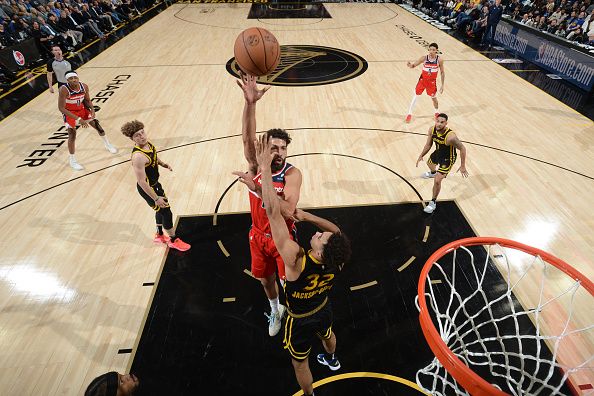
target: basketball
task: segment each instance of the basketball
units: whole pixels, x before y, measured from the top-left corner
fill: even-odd
[[[263,76],[268,74],[276,68],[280,59],[280,46],[274,35],[266,29],[253,27],[245,30],[239,34],[235,42],[234,49],[234,53],[235,59],[239,67],[246,73],[256,76]]]

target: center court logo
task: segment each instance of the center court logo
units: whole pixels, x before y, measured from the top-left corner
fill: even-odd
[[[368,65],[365,59],[351,52],[335,48],[306,45],[292,45],[288,46],[281,46],[281,58],[279,64],[275,70],[267,76],[259,77],[258,81],[265,84],[281,86],[312,86],[336,83],[348,80],[361,75],[367,70]],[[235,77],[239,77],[239,66],[233,57],[226,64],[227,71]]]

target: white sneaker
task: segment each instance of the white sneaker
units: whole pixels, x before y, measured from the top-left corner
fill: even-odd
[[[279,310],[275,312],[271,312],[271,314],[264,314],[267,316],[269,324],[269,336],[273,337],[277,335],[280,330],[281,326],[281,321],[280,308],[279,306]],[[283,311],[284,313],[284,308]]]
[[[111,153],[114,154],[116,154],[118,151],[114,146],[109,143],[104,143],[105,148]]]
[[[278,311],[280,319],[282,319],[284,316],[286,312],[286,307],[284,305],[280,304],[279,303],[279,307]]]
[[[433,173],[429,171],[425,172],[421,175],[421,177],[426,179],[430,178],[434,178],[437,172]]]
[[[433,201],[429,201],[426,207],[424,208],[424,212],[427,213],[433,213],[436,208],[436,203]]]
[[[70,159],[69,163],[72,169],[79,171],[84,169],[84,167],[77,162],[76,159]]]

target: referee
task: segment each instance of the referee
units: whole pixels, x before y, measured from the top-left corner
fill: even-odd
[[[50,59],[47,64],[47,79],[50,93],[54,93],[53,84],[53,75],[55,75],[58,85],[58,89],[62,86],[67,84],[65,76],[66,72],[72,70],[72,66],[67,60],[63,58],[62,49],[57,45],[52,45],[51,51],[55,58]]]

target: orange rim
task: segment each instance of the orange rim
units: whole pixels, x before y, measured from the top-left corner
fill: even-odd
[[[443,341],[430,316],[425,297],[425,286],[429,271],[438,259],[462,246],[491,245],[497,244],[504,247],[513,248],[535,256],[539,256],[548,263],[558,268],[573,279],[581,282],[581,286],[585,288],[590,294],[594,296],[594,284],[580,272],[562,260],[544,251],[521,243],[506,239],[494,237],[470,237],[448,243],[432,254],[425,264],[421,272],[418,285],[419,318],[423,333],[432,351],[449,374],[472,395],[483,396],[503,396],[508,394],[497,389],[491,384],[479,376],[456,356]]]

